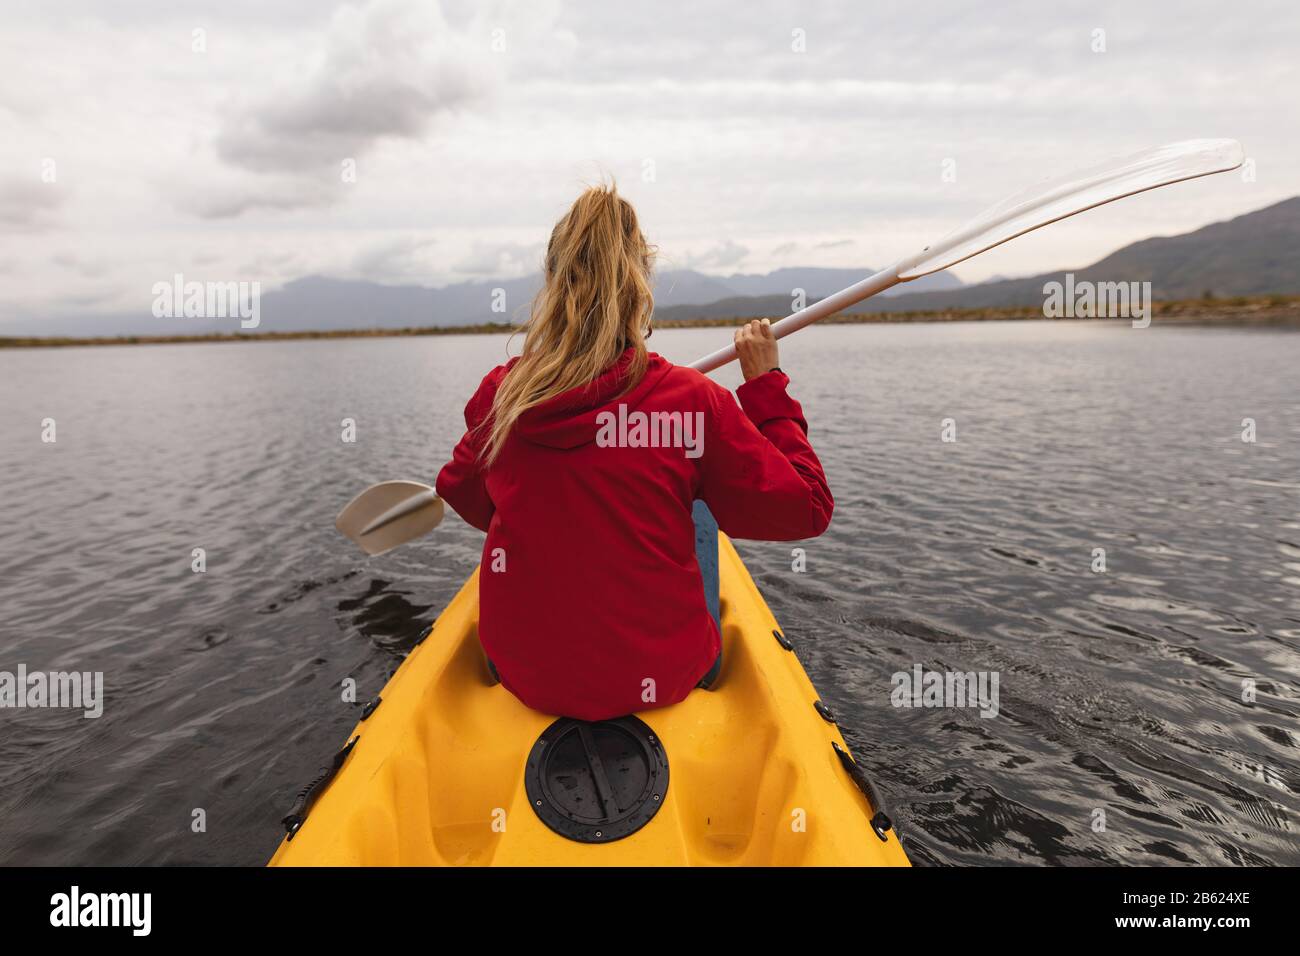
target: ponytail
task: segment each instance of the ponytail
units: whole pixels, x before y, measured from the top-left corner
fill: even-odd
[[[629,348],[634,349],[624,389],[629,390],[643,378],[648,362],[646,345],[653,306],[651,280],[654,252],[640,230],[635,210],[611,185],[587,188],[555,226],[545,254],[545,284],[534,301],[526,326],[523,353],[502,382],[485,425],[490,429],[481,457],[488,466],[496,459],[512,427],[524,412],[568,390],[592,382]]]

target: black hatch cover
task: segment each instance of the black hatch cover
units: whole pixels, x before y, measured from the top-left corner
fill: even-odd
[[[525,774],[526,792],[533,810],[550,829],[571,840],[590,844],[616,841],[636,832],[654,817],[666,797],[669,781],[668,759],[663,744],[648,725],[636,717],[631,716],[592,723],[563,717],[549,726],[537,740],[528,757]]]

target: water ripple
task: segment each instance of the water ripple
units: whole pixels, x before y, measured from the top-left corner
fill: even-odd
[[[830,532],[805,547],[807,573],[792,570],[791,544],[742,542],[742,553],[855,752],[887,795],[910,855],[917,864],[1300,864],[1294,829],[1300,801],[1300,455],[1294,389],[1300,337],[1280,332],[1122,328],[1065,322],[809,329],[781,346],[838,501]],[[427,540],[379,558],[360,561],[331,528],[334,514],[361,486],[387,477],[431,478],[462,428],[460,411],[482,372],[505,357],[503,337],[0,352],[0,483],[6,547],[0,555],[0,668],[103,670],[106,701],[102,719],[56,710],[4,711],[0,747],[0,863],[263,863],[277,842],[279,817],[475,565],[483,539],[453,516]],[[892,678],[915,668],[999,674],[999,712],[893,706]],[[682,362],[716,345],[717,331],[657,332],[655,347]],[[1243,416],[1260,423],[1257,445],[1236,438]],[[59,442],[40,444],[39,421],[56,417]],[[341,441],[341,419],[357,421],[357,443]],[[941,421],[954,419],[958,441],[940,441]],[[194,548],[204,551],[206,571],[193,572]],[[192,830],[196,810],[206,814],[207,832]]]

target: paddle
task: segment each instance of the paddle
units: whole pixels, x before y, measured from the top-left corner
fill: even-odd
[[[1030,231],[1103,204],[1150,189],[1239,167],[1244,159],[1240,144],[1231,139],[1201,139],[1178,142],[1121,158],[1058,178],[1044,181],[1006,199],[937,242],[879,272],[771,325],[776,338],[781,338],[897,284],[938,272]],[[337,517],[335,526],[370,555],[381,554],[432,530],[442,519],[445,507],[432,487],[411,481],[389,481],[368,488],[351,501]],[[737,358],[733,343],[692,363],[690,367],[707,373]]]
[[[336,519],[336,528],[370,555],[378,555],[427,533],[440,523],[444,515],[444,505],[433,487],[414,481],[396,480],[383,482],[367,488],[346,505]]]
[[[881,271],[774,323],[771,328],[778,339],[898,284],[938,272],[1025,233],[1114,200],[1173,183],[1239,168],[1244,159],[1240,143],[1230,139],[1198,139],[1178,142],[1120,158],[1035,185],[1000,202],[939,241]],[[694,361],[690,367],[707,373],[736,359],[734,343]]]

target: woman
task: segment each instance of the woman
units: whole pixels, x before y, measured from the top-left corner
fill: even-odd
[[[694,546],[692,502],[705,501],[722,529],[734,537],[790,541],[821,535],[831,519],[833,502],[822,467],[808,442],[800,405],[785,393],[788,379],[778,366],[778,348],[767,320],[750,322],[734,334],[745,381],[736,396],[694,370],[675,366],[645,348],[651,325],[653,251],[640,231],[635,211],[612,186],[587,189],[553,229],[545,259],[545,284],[533,305],[521,356],[489,372],[465,409],[467,432],[438,476],[437,491],[467,522],[487,533],[480,575],[480,639],[504,686],[530,707],[548,713],[596,721],[679,702],[711,672],[721,651],[718,628],[707,608]]]

